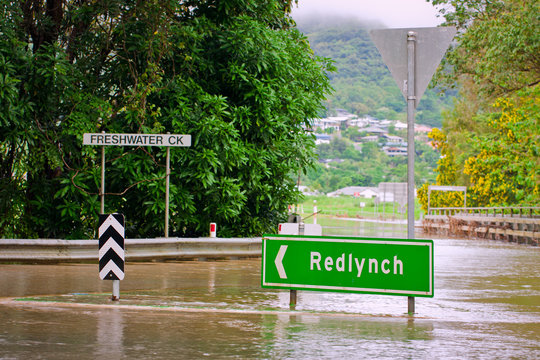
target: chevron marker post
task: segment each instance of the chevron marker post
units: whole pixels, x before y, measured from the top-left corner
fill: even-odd
[[[99,217],[99,275],[102,280],[124,280],[124,262],[125,254],[124,249],[125,229],[124,214],[100,214]]]

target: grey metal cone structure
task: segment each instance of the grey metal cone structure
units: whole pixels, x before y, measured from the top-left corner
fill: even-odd
[[[431,80],[438,66],[457,31],[455,27],[436,27],[434,28],[383,29],[370,31],[370,35],[392,75],[404,97],[407,101],[407,34],[411,31],[416,33],[416,44],[415,71],[416,75],[414,92],[416,97],[415,104],[416,108],[420,100]]]

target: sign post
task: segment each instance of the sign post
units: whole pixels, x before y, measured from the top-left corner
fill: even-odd
[[[99,228],[98,232],[99,238],[99,275],[102,280],[113,280],[113,289],[112,300],[117,301],[120,297],[120,280],[124,280],[124,264],[125,254],[124,250],[125,236],[125,222],[123,214],[99,214]]]
[[[100,198],[100,213],[103,214],[105,213],[105,147],[102,147],[101,156],[101,177]]]
[[[102,132],[103,133],[84,133],[83,138],[83,145],[93,145],[102,146],[101,173],[101,214],[105,213],[104,205],[105,191],[105,146],[163,146],[167,147],[166,162],[166,183],[165,206],[165,225],[164,236],[168,237],[169,233],[168,229],[169,217],[169,195],[170,163],[170,147],[191,147],[191,135],[169,134],[114,134]]]
[[[408,240],[369,238],[275,235],[265,235],[263,239],[262,262],[262,287],[292,289],[379,294],[388,295],[434,297],[433,240]]]
[[[165,238],[169,235],[168,225],[169,221],[169,188],[170,166],[170,147],[191,147],[191,135],[165,134],[110,134],[103,132],[101,133],[83,133],[83,145],[93,145],[102,146],[101,157],[101,180],[100,193],[101,203],[99,219],[99,267],[100,279],[113,280],[113,288],[112,301],[119,300],[120,280],[124,279],[124,217],[120,214],[105,215],[105,146],[167,146],[166,161],[166,183],[165,206]]]
[[[170,176],[170,147],[166,147],[166,185],[165,206],[165,223],[164,234],[165,238],[169,238],[169,198]]]
[[[407,235],[409,239],[414,239],[414,159],[415,152],[414,139],[414,112],[435,71],[457,31],[455,27],[440,27],[434,28],[398,29],[373,30],[370,33],[371,37],[390,71],[407,102],[407,139],[408,143],[407,150],[408,161],[407,174]],[[414,297],[410,296],[408,300],[408,312],[412,314],[415,312],[415,306]]]
[[[415,86],[415,71],[416,59],[415,55],[416,47],[416,38],[417,34],[414,30],[407,33],[407,117],[407,139],[408,143],[407,148],[408,157],[407,174],[407,237],[414,240],[414,190],[415,186],[414,181],[414,164],[415,160],[414,127],[415,119],[414,115],[416,99]],[[415,314],[415,300],[413,296],[408,296],[408,313]]]

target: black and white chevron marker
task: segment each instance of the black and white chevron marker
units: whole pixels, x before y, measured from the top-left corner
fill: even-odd
[[[99,217],[99,275],[102,280],[124,280],[124,241],[125,235],[124,214],[100,214]]]

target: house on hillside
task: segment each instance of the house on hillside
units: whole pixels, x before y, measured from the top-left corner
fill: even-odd
[[[347,121],[347,126],[350,127],[355,127],[362,128],[368,125],[369,123],[367,118],[352,118]]]
[[[378,124],[378,126],[385,128],[388,128],[392,123],[392,121],[388,120],[380,120]]]
[[[329,144],[331,140],[331,135],[325,134],[317,134],[316,132],[315,136],[316,138],[315,143],[316,145],[323,144]]]
[[[406,123],[403,123],[399,121],[396,121],[394,125],[395,129],[398,130],[406,130],[408,126],[407,125]]]
[[[407,156],[407,147],[399,146],[385,146],[381,149],[390,157],[403,156]]]
[[[368,133],[370,135],[382,136],[389,133],[388,132],[388,131],[380,127],[376,126],[371,126],[366,128],[360,129],[360,131]]]
[[[393,145],[400,144],[404,144],[405,142],[406,141],[402,138],[398,136],[383,134],[383,136],[386,140],[387,144],[395,144]]]
[[[378,195],[376,188],[368,187],[362,191],[360,191],[358,197],[369,198],[376,198]]]
[[[334,116],[336,117],[331,117],[319,119],[314,119],[312,126],[314,130],[318,128],[324,131],[331,128],[335,131],[339,131],[341,128],[346,126],[347,122],[351,117],[349,116]]]
[[[360,138],[361,141],[364,142],[377,142],[379,138],[375,135],[370,135],[372,136],[368,136]]]
[[[335,131],[339,131],[341,123],[340,122],[333,119],[328,118],[324,118],[322,119],[316,119],[313,121],[313,125],[312,125],[314,129],[320,129],[324,131],[331,128]]]

